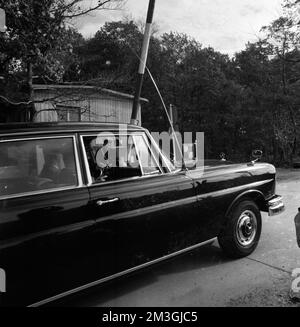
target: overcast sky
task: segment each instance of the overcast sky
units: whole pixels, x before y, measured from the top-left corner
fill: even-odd
[[[154,19],[159,26],[159,33],[174,31],[185,33],[193,37],[205,46],[212,46],[217,50],[222,52],[231,54],[244,48],[245,44],[249,41],[255,41],[262,26],[267,24],[280,15],[281,9],[281,0],[156,0],[156,5]],[[129,16],[135,19],[141,19],[145,22],[148,5],[148,0],[128,0],[124,9],[117,11],[106,11],[102,10],[89,16],[80,19],[76,24],[80,32],[86,37],[91,37],[107,21],[120,20],[124,17]]]

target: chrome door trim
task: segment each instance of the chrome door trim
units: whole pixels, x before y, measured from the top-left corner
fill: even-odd
[[[150,266],[172,258],[185,253],[189,252],[205,245],[207,245],[217,240],[217,237],[211,239],[204,242],[199,243],[195,245],[179,251],[173,253],[157,259],[135,267],[113,275],[106,277],[79,287],[65,292],[57,295],[35,303],[27,306],[29,307],[38,307],[60,299],[70,295],[87,289],[101,284],[108,281],[121,277],[128,274]]]

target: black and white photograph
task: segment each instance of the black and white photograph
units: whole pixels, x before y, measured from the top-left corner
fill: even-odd
[[[0,307],[79,308],[97,308],[99,326],[163,323],[200,325],[199,308],[300,308],[300,0],[0,0]]]

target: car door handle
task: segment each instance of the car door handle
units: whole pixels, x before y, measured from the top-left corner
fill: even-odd
[[[120,201],[120,199],[118,198],[112,198],[114,199],[104,200],[99,200],[96,202],[97,206],[101,206],[107,204],[114,203]]]

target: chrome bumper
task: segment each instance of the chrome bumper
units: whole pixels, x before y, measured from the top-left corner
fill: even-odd
[[[285,209],[284,202],[283,204],[283,199],[281,196],[277,196],[275,197],[269,201],[268,202],[268,208],[269,216],[273,216],[278,215],[284,211]]]

